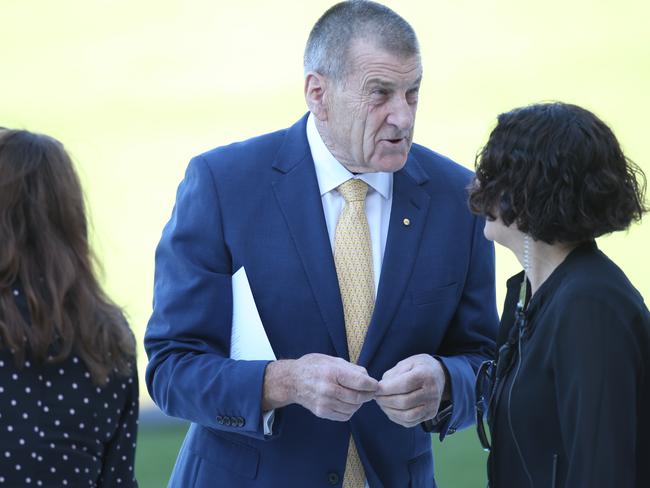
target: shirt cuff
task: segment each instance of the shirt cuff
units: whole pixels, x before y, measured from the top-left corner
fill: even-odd
[[[273,434],[272,429],[275,417],[275,410],[271,410],[263,414],[263,425],[264,435],[269,436]]]

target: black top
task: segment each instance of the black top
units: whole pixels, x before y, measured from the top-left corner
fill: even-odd
[[[131,377],[113,375],[104,387],[93,385],[89,371],[79,356],[71,355],[63,363],[40,365],[29,359],[22,370],[17,369],[10,351],[0,345],[0,488],[7,487],[136,487],[134,464],[138,411],[138,383],[136,369]],[[25,308],[20,291],[17,287],[13,292],[20,309]]]
[[[523,272],[510,279],[500,330],[500,375],[493,394],[490,415],[493,448],[487,465],[491,487],[650,488],[650,316],[641,296],[618,267],[598,250],[595,243],[588,243],[574,250],[540,287],[529,302],[524,327],[515,326],[514,314]]]

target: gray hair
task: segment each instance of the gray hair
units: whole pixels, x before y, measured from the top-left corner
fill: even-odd
[[[326,11],[314,25],[308,39],[304,55],[304,73],[316,72],[342,82],[349,73],[348,52],[353,40],[367,40],[374,43],[380,48],[397,55],[407,57],[419,55],[419,45],[415,32],[408,22],[391,9],[374,1],[362,0],[351,0],[338,3]]]

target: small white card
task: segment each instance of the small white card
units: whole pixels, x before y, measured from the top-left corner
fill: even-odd
[[[233,312],[232,319],[231,339],[230,358],[238,360],[275,360],[276,358],[267,336],[257,309],[244,267],[241,267],[232,277]]]

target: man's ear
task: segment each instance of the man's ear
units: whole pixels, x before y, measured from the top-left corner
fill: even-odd
[[[328,80],[321,74],[314,72],[308,72],[305,78],[304,92],[307,105],[310,111],[318,120],[323,121],[327,120],[327,110],[326,97],[325,97],[328,85]]]

